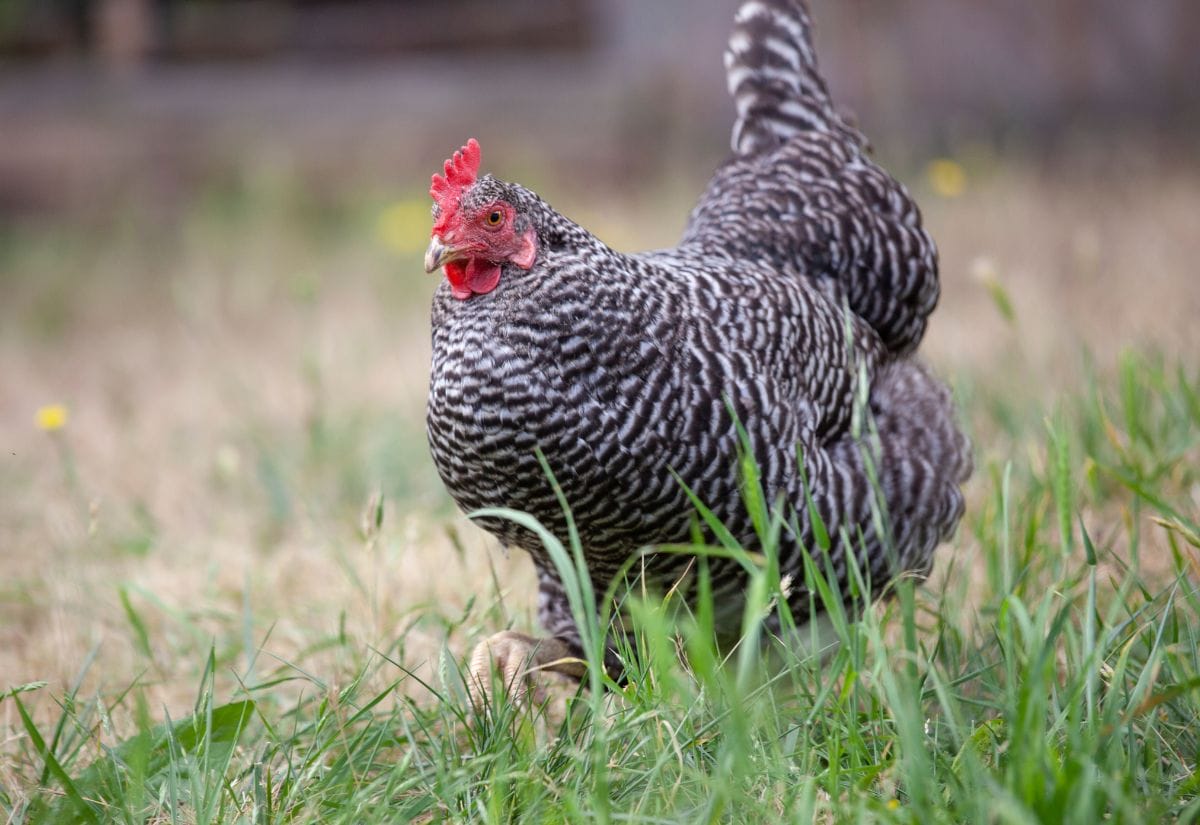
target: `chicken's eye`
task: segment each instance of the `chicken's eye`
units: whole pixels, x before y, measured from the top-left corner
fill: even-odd
[[[490,212],[486,218],[486,223],[490,226],[495,227],[500,225],[503,220],[503,213],[498,209]]]

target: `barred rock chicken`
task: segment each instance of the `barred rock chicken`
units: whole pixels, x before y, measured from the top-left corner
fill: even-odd
[[[601,593],[630,557],[651,547],[637,567],[666,590],[693,560],[681,554],[653,554],[652,546],[689,541],[694,515],[684,484],[750,549],[758,543],[740,488],[738,420],[744,427],[768,502],[782,501],[790,525],[780,555],[781,574],[802,583],[804,550],[817,554],[806,488],[832,542],[828,563],[846,590],[849,552],[875,592],[899,574],[927,574],[935,546],[955,529],[964,508],[959,486],[971,472],[968,442],[956,427],[949,392],[913,357],[939,296],[936,250],[906,189],[868,158],[864,136],[837,114],[815,61],[806,8],[801,0],[747,0],[738,10],[724,63],[737,112],[730,159],[715,173],[674,249],[632,254],[615,251],[522,186],[479,174],[480,146],[472,139],[433,177],[434,223],[425,269],[445,271],[432,306],[432,370],[427,412],[428,439],[442,480],[463,511],[505,506],[530,513],[559,536],[567,535],[563,513],[536,454],[539,447],[569,503],[596,589]],[[539,640],[509,631],[477,648],[470,674],[486,693],[494,666],[518,693],[534,669],[579,676],[580,643],[562,584],[540,540],[508,520],[485,518],[479,522],[503,543],[530,552],[539,576],[539,618],[550,637]],[[720,630],[737,632],[745,573],[735,562],[712,559],[710,569]],[[787,600],[798,622],[810,613],[810,593],[795,583]],[[854,425],[867,409],[876,429]]]

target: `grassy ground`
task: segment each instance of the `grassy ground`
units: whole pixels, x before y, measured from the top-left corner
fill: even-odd
[[[979,452],[967,516],[956,540],[942,550],[932,581],[838,629],[836,654],[761,663],[748,645],[718,667],[700,615],[679,617],[655,603],[635,609],[645,664],[624,689],[583,694],[559,735],[509,706],[480,719],[463,702],[457,664],[475,641],[503,627],[533,628],[531,575],[524,558],[505,558],[451,508],[426,457],[422,430],[430,280],[418,273],[429,213],[418,191],[317,201],[293,179],[264,172],[210,190],[172,215],[121,211],[100,221],[23,227],[0,234],[0,433],[0,544],[0,808],[7,821],[607,821],[1072,822],[1194,820],[1200,679],[1200,476],[1200,333],[1194,325],[1200,172],[1133,157],[1102,164],[1013,162],[965,156],[966,191],[948,198],[914,174],[914,184],[943,252],[944,295],[925,352],[955,386]],[[686,208],[671,188],[658,198],[560,204],[619,247],[670,244]],[[778,585],[764,568],[744,630],[753,634]]]

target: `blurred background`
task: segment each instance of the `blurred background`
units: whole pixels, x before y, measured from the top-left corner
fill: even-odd
[[[423,439],[430,295],[436,284],[419,261],[429,234],[428,178],[471,135],[482,142],[485,169],[525,184],[619,249],[670,245],[727,144],[732,113],[720,59],[735,0],[0,0],[0,675],[0,687],[41,678],[68,685],[80,674],[114,690],[138,675],[171,704],[212,642],[220,662],[243,662],[267,634],[274,656],[337,655],[329,639],[402,637],[416,650],[435,650],[454,623],[430,624],[429,604],[451,617],[491,584],[493,563],[518,616],[532,610],[525,559],[504,559],[455,514],[431,467]],[[1109,372],[1123,350],[1159,352],[1194,365],[1200,348],[1200,5],[1192,0],[1008,0],[812,0],[821,64],[838,101],[855,114],[881,161],[914,191],[942,252],[943,298],[923,350],[959,393],[984,464],[1018,447],[998,426],[1071,387],[1085,365]]]
[[[730,114],[720,58],[734,0],[514,0],[502,4],[475,0],[0,0],[0,114],[5,132],[0,165],[0,207],[6,216],[110,212],[115,203],[135,202],[150,210],[177,208],[222,175],[245,177],[264,162],[287,168],[317,197],[337,198],[346,190],[419,188],[426,168],[469,133],[482,138],[492,157],[572,173],[578,182],[622,192],[648,175],[702,178],[723,151]],[[1188,0],[1073,0],[991,3],[948,0],[813,0],[823,67],[838,100],[858,116],[887,159],[911,164],[927,155],[962,148],[1073,153],[1122,136],[1146,144],[1173,138],[1192,146],[1200,113],[1200,6]]]

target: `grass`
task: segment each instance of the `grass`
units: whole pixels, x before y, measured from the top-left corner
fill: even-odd
[[[967,194],[945,203],[924,193],[927,217],[942,243],[946,293],[926,350],[954,384],[979,452],[965,521],[925,586],[907,584],[856,623],[834,620],[835,653],[762,657],[753,643],[720,655],[711,642],[710,612],[647,599],[626,605],[640,656],[623,688],[594,670],[561,729],[505,702],[480,715],[465,701],[460,664],[473,643],[505,627],[534,628],[528,567],[499,555],[447,505],[425,456],[421,433],[428,280],[418,276],[420,211],[367,197],[347,206],[296,205],[296,192],[215,192],[166,225],[132,216],[112,232],[66,229],[0,240],[6,296],[0,327],[0,418],[9,433],[29,430],[37,406],[64,400],[71,416],[63,429],[12,443],[0,473],[0,645],[0,810],[6,822],[746,822],[1187,822],[1200,818],[1195,768],[1200,708],[1200,372],[1187,344],[1195,332],[1170,320],[1194,303],[1188,249],[1171,222],[1198,209],[1187,174],[1124,183],[1119,208],[1068,181],[1048,181],[1018,165],[985,179],[972,170]],[[742,559],[755,568],[743,635],[762,634],[761,620],[780,600],[768,552]],[[637,232],[655,216],[590,203],[597,214],[627,216],[603,231],[625,247],[670,242]],[[1081,242],[1060,226],[1064,214],[1088,214]],[[1139,259],[1156,266],[1132,286],[1119,276]],[[572,565],[571,539],[561,536],[561,564]]]
[[[1195,585],[1200,541],[1194,496],[1200,447],[1200,376],[1177,363],[1129,355],[1115,375],[1095,378],[1048,417],[1032,459],[983,466],[985,499],[973,508],[962,531],[974,538],[980,560],[956,559],[938,591],[900,583],[897,598],[852,624],[835,617],[836,651],[818,656],[785,653],[770,666],[747,644],[724,663],[711,642],[711,604],[688,614],[660,601],[638,602],[629,611],[640,655],[626,687],[617,687],[596,667],[589,680],[608,687],[580,694],[561,730],[504,701],[482,714],[465,701],[457,657],[444,649],[435,676],[397,701],[395,687],[418,678],[405,667],[399,637],[386,649],[357,651],[340,687],[295,662],[245,668],[241,687],[222,697],[214,687],[215,652],[209,653],[190,716],[155,722],[136,681],[116,696],[61,695],[54,724],[37,725],[25,706],[44,685],[17,686],[2,701],[17,710],[22,735],[0,801],[11,822],[715,821],[1002,822],[1192,821],[1200,811],[1195,759],[1200,740],[1200,596]],[[755,568],[742,635],[753,636],[777,604],[780,584],[768,564],[747,559]],[[151,645],[136,606],[125,600],[130,636],[145,650]],[[109,720],[120,713],[137,720],[137,733],[117,742]],[[1170,565],[1149,576],[1138,565],[1143,554],[1166,551]],[[477,605],[459,620],[485,633],[488,613]],[[547,536],[561,565],[572,571],[572,547]],[[584,579],[570,576],[582,614],[592,598]],[[380,509],[367,523],[369,542],[384,525]],[[975,564],[986,576],[963,575]],[[281,700],[285,684],[298,698]]]

